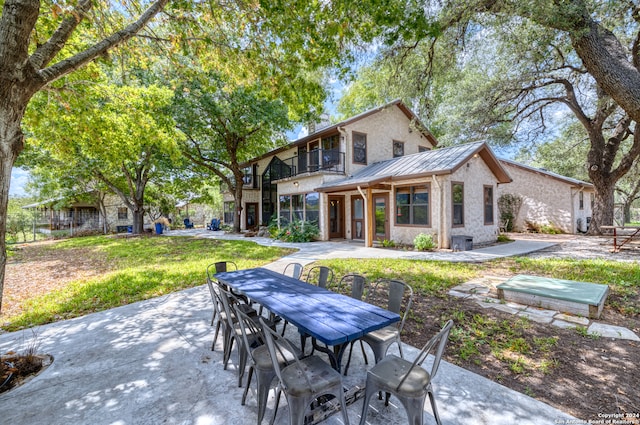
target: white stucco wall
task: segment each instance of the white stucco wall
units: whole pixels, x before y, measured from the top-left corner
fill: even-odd
[[[586,224],[586,219],[592,215],[590,194],[594,193],[592,189],[582,189],[568,182],[560,180],[551,176],[529,170],[503,162],[504,166],[512,177],[514,182],[498,186],[498,196],[508,193],[521,196],[523,200],[521,208],[514,224],[515,230],[522,231],[527,230],[527,221],[541,225],[551,225],[567,233],[575,233],[577,229],[577,219],[581,218]],[[584,206],[580,210],[579,203],[579,194],[580,190],[584,190]]]

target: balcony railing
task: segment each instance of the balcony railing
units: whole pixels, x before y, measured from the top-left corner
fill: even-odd
[[[344,173],[345,169],[345,154],[336,149],[328,150],[319,149],[308,152],[305,152],[300,155],[283,160],[284,168],[290,172],[288,176],[283,173],[282,177],[292,177],[304,173],[327,172]]]

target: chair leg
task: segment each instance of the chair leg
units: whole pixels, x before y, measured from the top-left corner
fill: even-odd
[[[415,425],[423,425],[424,421],[424,404],[426,395],[419,397],[398,397],[401,403],[404,407],[406,411],[409,423]],[[439,421],[437,425],[441,425]]]
[[[251,382],[254,369],[253,365],[249,369],[247,380],[247,384],[244,390],[241,402],[241,406],[246,404],[246,399]]]
[[[211,351],[215,351],[215,344],[217,340],[221,324],[219,320],[216,325],[216,327],[212,344],[211,349]]]
[[[367,413],[369,408],[369,403],[371,398],[375,393],[376,391],[369,382],[367,382],[365,390],[365,395],[363,399],[363,404],[360,423],[359,425],[365,425]]]
[[[442,425],[437,408],[435,398],[433,392],[429,389],[427,393],[428,394],[430,401],[434,417],[436,421],[437,425]]]
[[[268,395],[271,383],[274,377],[276,376],[274,370],[264,371],[257,370],[256,374],[257,382],[257,389],[258,411],[258,425],[260,425],[263,419],[266,409]],[[274,410],[274,414],[273,418],[275,418],[275,414],[277,413],[277,402],[276,405],[276,410]]]
[[[270,425],[272,425],[274,424],[278,409],[279,405],[279,403],[282,391],[280,387],[281,386],[278,386],[276,395],[276,399],[275,404],[273,416],[270,422]]]
[[[290,423],[292,425],[304,425],[305,414],[308,406],[312,400],[310,400],[306,397],[294,397],[290,395],[287,395],[287,402],[289,407]]]

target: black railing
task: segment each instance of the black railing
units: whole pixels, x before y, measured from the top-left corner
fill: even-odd
[[[324,150],[320,149],[302,153],[297,156],[282,160],[290,170],[291,175],[281,177],[292,177],[303,173],[326,172],[344,173],[345,169],[345,154],[336,149],[328,150]]]

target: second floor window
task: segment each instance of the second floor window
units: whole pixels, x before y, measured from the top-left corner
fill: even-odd
[[[354,132],[352,137],[353,139],[353,163],[360,164],[367,164],[367,151],[366,153],[367,146],[366,135],[361,133],[356,133]]]
[[[128,208],[126,207],[119,207],[117,211],[118,220],[127,220],[128,216]]]
[[[393,157],[399,157],[404,156],[404,142],[398,141],[393,141]]]

